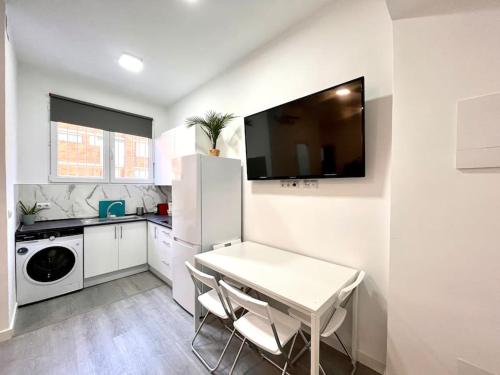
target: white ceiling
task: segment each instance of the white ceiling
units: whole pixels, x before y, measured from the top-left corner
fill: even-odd
[[[389,11],[392,19],[412,18],[435,15],[455,13],[468,12],[477,10],[498,8],[500,5],[500,0],[386,0]]]
[[[126,94],[140,97],[165,105],[174,102],[251,52],[302,20],[318,11],[332,0],[114,0],[10,0],[7,7],[9,33],[19,60],[25,62],[66,73],[76,74],[121,91]],[[117,61],[123,51],[143,58],[145,66],[143,72],[135,75],[120,68]]]

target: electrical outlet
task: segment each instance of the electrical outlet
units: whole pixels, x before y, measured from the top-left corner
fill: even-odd
[[[317,189],[319,184],[318,181],[319,180],[303,180],[303,187],[306,189]]]
[[[292,189],[298,189],[300,186],[300,181],[298,180],[282,180],[280,181],[282,189],[283,188]]]
[[[36,208],[41,209],[49,209],[51,206],[52,205],[48,202],[44,202],[46,203],[38,203],[36,204]]]

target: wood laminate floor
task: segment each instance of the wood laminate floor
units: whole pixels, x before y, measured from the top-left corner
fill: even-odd
[[[16,320],[14,330],[14,335],[19,335],[53,324],[95,309],[102,306],[119,301],[145,291],[159,287],[165,284],[150,272],[143,272],[131,276],[104,283],[69,294],[38,303],[20,307],[17,312]]]
[[[93,287],[73,294],[26,307],[24,312],[39,315],[16,322],[17,335],[10,340],[0,343],[0,374],[42,374],[46,375],[59,374],[111,374],[169,374],[195,375],[208,373],[191,351],[190,342],[193,335],[192,317],[172,300],[171,289],[149,273],[145,273]],[[201,337],[200,350],[213,362],[230,334],[214,319],[206,327],[205,334]],[[278,371],[249,348],[245,347],[235,373],[251,375],[278,375]],[[345,356],[325,345],[321,352],[322,363],[329,374],[342,375],[349,374],[350,364]],[[217,374],[227,374],[239,345],[238,341],[234,340]],[[309,361],[306,354],[291,370],[291,374],[308,374]],[[357,375],[377,375],[371,370],[359,364]],[[93,303],[87,302],[91,294]],[[71,308],[64,306],[71,301]],[[23,307],[18,311],[23,314]]]

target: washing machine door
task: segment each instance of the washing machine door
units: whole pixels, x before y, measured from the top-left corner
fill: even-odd
[[[25,268],[25,273],[28,279],[34,282],[43,284],[52,283],[62,280],[70,274],[75,267],[77,259],[74,251],[67,247],[56,245],[45,247],[36,252],[26,261]]]

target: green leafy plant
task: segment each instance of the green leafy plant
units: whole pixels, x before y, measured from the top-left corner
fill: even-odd
[[[213,150],[217,148],[217,141],[223,129],[233,120],[238,117],[231,113],[222,114],[211,110],[206,113],[204,117],[196,116],[190,117],[186,119],[186,123],[187,127],[199,125],[209,139],[212,145]]]
[[[37,208],[37,201],[33,206],[27,205],[26,205],[21,201],[18,202],[21,211],[23,215],[34,215],[41,211],[45,209],[46,208]]]

